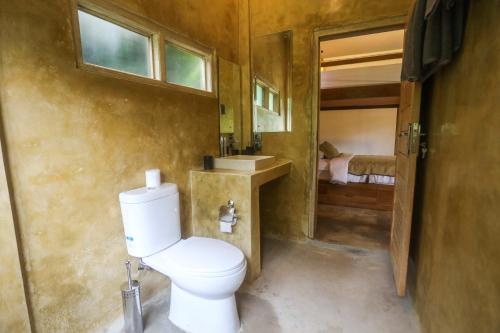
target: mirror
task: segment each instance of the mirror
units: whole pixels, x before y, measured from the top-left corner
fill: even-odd
[[[241,101],[241,70],[240,66],[229,61],[219,57],[218,62],[218,88],[219,104],[220,126],[220,152],[221,156],[231,155],[240,153],[242,140],[241,136],[242,128]]]
[[[282,132],[291,130],[291,51],[292,31],[286,31],[278,33],[254,37],[252,40],[253,114],[253,120],[254,144],[258,147],[259,143],[260,133],[265,132]]]

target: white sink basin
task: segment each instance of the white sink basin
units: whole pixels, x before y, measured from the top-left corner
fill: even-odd
[[[244,155],[233,155],[214,159],[214,167],[222,169],[229,169],[247,171],[254,171],[264,169],[270,167],[274,164],[275,160],[274,156],[245,155]]]

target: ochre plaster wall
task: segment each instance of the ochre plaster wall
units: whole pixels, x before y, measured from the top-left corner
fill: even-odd
[[[84,332],[97,331],[121,314],[120,285],[125,277],[123,261],[127,256],[123,235],[118,199],[118,192],[143,185],[143,173],[146,168],[160,167],[167,181],[178,183],[182,198],[184,234],[190,234],[188,176],[189,169],[200,166],[202,155],[218,153],[218,108],[216,99],[125,81],[83,71],[76,68],[68,0],[37,1],[22,0],[14,1],[0,0],[0,87],[1,115],[5,129],[5,146],[8,155],[22,246],[24,253],[34,324],[37,332]],[[149,0],[121,0],[116,3],[131,11],[143,15],[216,49],[219,56],[238,63],[238,2],[231,0]],[[147,296],[164,282],[158,274],[149,273],[154,282],[145,288]],[[7,252],[1,254],[3,262],[12,255]]]
[[[313,29],[317,28],[338,27],[348,24],[364,22],[407,14],[409,10],[410,0],[365,1],[361,0],[312,1],[294,0],[285,1],[277,0],[255,0],[250,2],[251,20],[251,33],[255,36],[291,30],[293,35],[292,50],[292,131],[283,133],[263,133],[263,155],[274,155],[292,160],[293,165],[291,175],[264,186],[261,195],[261,224],[265,233],[299,239],[306,237],[308,226],[308,215],[311,204],[308,199],[311,172],[309,164],[311,157],[310,145],[311,129],[312,67],[313,63],[312,44]]]
[[[252,108],[253,92],[252,94],[253,85],[251,77],[251,49],[250,26],[250,9],[249,0],[239,0],[238,17],[239,21],[238,28],[239,46],[238,44],[239,58],[239,63],[241,67],[241,112],[242,124],[241,139],[242,143],[241,148],[244,149],[248,146],[251,146],[252,132],[252,117],[253,113]]]
[[[454,62],[437,75],[434,82],[427,84],[430,91],[429,101],[423,111],[427,119],[429,154],[423,165],[423,173],[417,201],[422,203],[417,207],[417,217],[414,230],[416,234],[413,255],[416,259],[416,289],[414,297],[424,332],[435,333],[481,333],[500,332],[500,173],[500,75],[500,28],[497,15],[500,11],[500,1],[471,1],[463,49]]]

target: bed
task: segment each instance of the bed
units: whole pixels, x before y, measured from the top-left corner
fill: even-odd
[[[394,185],[395,177],[395,156],[365,155],[351,155],[341,154],[341,156],[330,159],[320,159],[318,165],[319,179],[327,180],[333,183],[341,184],[354,183],[367,183],[389,185]]]
[[[353,155],[343,154],[333,159],[320,159],[318,165],[318,176],[319,180],[318,191],[318,203],[350,207],[392,211],[393,203],[395,172],[395,156],[361,155]]]

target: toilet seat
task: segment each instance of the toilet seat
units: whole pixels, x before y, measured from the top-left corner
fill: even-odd
[[[168,248],[149,257],[143,258],[144,262],[158,271],[166,275],[170,275],[174,272],[178,275],[197,277],[218,277],[229,276],[238,273],[243,269],[246,269],[246,263],[245,258],[241,250],[234,246],[226,242],[216,239],[201,237],[191,237],[185,240],[182,240]]]

